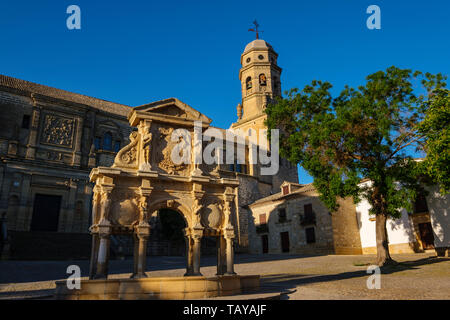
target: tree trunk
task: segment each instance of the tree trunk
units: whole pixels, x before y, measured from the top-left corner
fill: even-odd
[[[395,262],[391,257],[389,251],[389,245],[387,235],[386,223],[387,221],[387,215],[382,213],[376,215],[376,233],[377,255],[377,260],[376,262],[379,267],[384,266],[390,264],[394,264]]]

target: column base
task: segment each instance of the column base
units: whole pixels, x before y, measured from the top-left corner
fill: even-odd
[[[233,272],[228,272],[224,273],[224,275],[237,275],[237,273]]]
[[[199,272],[197,273],[191,272],[193,273],[185,273],[184,275],[185,277],[194,276],[203,276],[203,274]]]

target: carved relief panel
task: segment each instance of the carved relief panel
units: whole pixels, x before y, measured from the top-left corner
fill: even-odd
[[[203,208],[201,212],[201,220],[202,224],[205,228],[212,229],[216,229],[220,227],[222,223],[222,212],[221,207],[219,203],[210,203],[210,204],[204,207]]]
[[[113,200],[110,213],[110,222],[114,225],[128,226],[137,221],[139,218],[138,200],[136,195],[133,191],[129,191],[125,190],[113,190]]]
[[[68,118],[53,114],[46,114],[43,120],[43,127],[41,137],[41,144],[45,144],[50,145],[61,147],[72,148],[75,128],[76,124],[74,119]]]
[[[153,147],[153,161],[156,165],[159,171],[170,174],[182,175],[187,176],[189,173],[189,165],[184,163],[178,164],[174,163],[172,157],[172,153],[177,145],[189,144],[190,146],[190,141],[184,141],[185,137],[181,137],[176,141],[172,141],[172,134],[174,131],[174,127],[165,126],[161,125],[156,128],[156,133],[152,136],[156,137]]]

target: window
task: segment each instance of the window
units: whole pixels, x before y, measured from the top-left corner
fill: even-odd
[[[112,137],[111,133],[108,132],[104,134],[103,141],[103,149],[106,150],[112,151]]]
[[[264,58],[264,56],[262,55],[260,55],[258,56],[259,60],[263,60]]]
[[[98,150],[102,147],[100,145],[101,143],[101,138],[99,137],[95,137],[94,140],[94,145],[96,150]]]
[[[414,213],[421,213],[430,211],[428,209],[428,208],[426,199],[424,195],[425,194],[418,194],[415,200],[414,207]]]
[[[266,78],[265,74],[260,74],[259,77],[259,82],[261,86],[266,86]]]
[[[118,152],[119,151],[121,146],[121,142],[119,141],[115,141],[114,148],[114,152]]]
[[[282,194],[285,195],[289,194],[289,185],[285,185],[287,186],[283,186],[282,189]]]
[[[259,217],[259,223],[262,224],[266,224],[267,222],[266,218],[266,214],[260,214]]]
[[[311,228],[306,228],[305,230],[306,236],[306,240],[307,244],[314,243],[316,242],[315,237],[315,230],[312,226]]]
[[[25,129],[29,129],[30,125],[30,115],[23,115],[22,124],[22,128]]]
[[[286,222],[287,218],[286,213],[286,209],[284,208],[278,210],[279,221],[280,223],[285,222]]]
[[[314,213],[312,209],[312,204],[307,204],[305,205],[304,206],[304,210],[305,218],[308,219],[314,218]]]
[[[236,164],[229,164],[228,166],[228,170],[233,172],[242,173],[246,174],[247,172],[247,166],[244,164],[234,163]]]
[[[247,77],[246,82],[246,88],[247,90],[252,88],[252,83],[251,79],[252,81],[251,77]]]
[[[301,220],[301,224],[303,225],[310,224],[315,224],[315,214],[312,207],[312,204],[305,204],[304,207],[304,214]]]

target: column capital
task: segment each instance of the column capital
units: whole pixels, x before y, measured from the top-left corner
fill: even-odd
[[[110,236],[111,234],[112,228],[108,221],[107,220],[103,220],[97,227],[98,232],[97,232],[101,239],[102,238],[106,238]],[[109,224],[105,224],[105,222],[107,223]]]
[[[149,186],[142,186],[138,188],[139,195],[143,196],[148,197],[150,196],[154,188]]]
[[[235,238],[235,233],[233,228],[225,228],[223,231],[224,238],[228,240],[230,239],[231,240]]]
[[[203,237],[203,233],[204,229],[203,227],[196,227],[191,230],[191,236],[192,236],[194,240],[199,240]]]
[[[100,191],[102,195],[106,195],[109,196],[112,191],[114,187],[115,186],[105,185],[100,185]]]
[[[192,236],[191,231],[191,229],[187,227],[188,228],[185,228],[182,230],[185,237],[189,237],[190,238]]]
[[[147,223],[140,223],[134,227],[135,231],[136,234],[139,239],[148,239],[149,235],[150,237],[151,228],[149,224]]]
[[[225,203],[229,202],[233,202],[235,197],[235,194],[230,194],[226,193],[223,195],[223,199]]]

